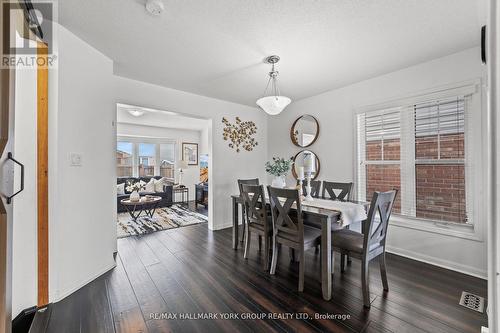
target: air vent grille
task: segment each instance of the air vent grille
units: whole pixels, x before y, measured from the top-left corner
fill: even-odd
[[[463,291],[460,300],[459,304],[465,307],[478,312],[483,313],[485,300],[484,298],[476,295],[469,292]]]

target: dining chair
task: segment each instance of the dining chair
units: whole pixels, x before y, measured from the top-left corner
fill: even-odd
[[[253,185],[241,184],[240,186],[246,214],[247,224],[246,222],[245,243],[244,258],[247,259],[250,250],[251,238],[252,233],[259,235],[259,239],[264,238],[264,261],[263,266],[266,271],[269,267],[269,253],[271,245],[272,229],[272,224],[271,217],[268,215],[265,200],[266,202],[264,186],[262,185]],[[259,243],[259,251],[261,247]]]
[[[258,178],[254,178],[252,179],[239,179],[237,180],[238,186],[240,193],[240,197],[241,195],[241,186],[242,184],[255,185],[259,185],[259,180]],[[242,205],[242,225],[243,229],[242,232],[241,241],[244,241],[245,237],[246,227],[245,228],[246,222],[246,218],[245,207],[246,206]],[[260,239],[259,237],[259,247],[260,245]]]
[[[353,184],[352,182],[345,183],[339,182],[335,182],[323,181],[322,198],[327,199],[345,201],[350,199],[352,190]],[[340,191],[338,195],[335,192],[336,190]]]
[[[361,233],[346,229],[336,232],[332,232],[332,248],[341,253],[341,272],[345,272],[345,264],[344,255],[348,255],[362,260],[362,280],[363,302],[365,307],[370,308],[370,300],[368,274],[369,261],[379,257],[381,276],[384,291],[388,291],[388,285],[386,269],[385,248],[386,238],[388,225],[395,199],[397,194],[397,190],[392,190],[387,192],[374,192],[371,202],[367,218],[363,224],[363,233]]]
[[[318,245],[321,239],[321,230],[303,224],[302,211],[299,191],[295,189],[284,189],[267,186],[271,209],[273,232],[272,241],[273,239],[272,256],[270,274],[274,276],[277,264],[278,246],[279,244],[287,246],[293,251],[298,252],[299,266],[299,278],[298,291],[302,292],[304,288],[305,260],[305,251]],[[291,207],[295,204],[294,208]]]
[[[344,183],[342,182],[335,182],[323,181],[322,199],[327,199],[345,201],[349,200],[351,198],[351,194],[353,183],[351,182]],[[345,260],[347,256],[347,261],[350,265],[352,259],[347,255],[341,255],[341,260]],[[334,233],[340,229],[333,229]],[[339,191],[338,195],[335,191]],[[346,227],[349,229],[349,226]]]
[[[311,196],[314,198],[319,198],[320,196],[321,181],[319,181],[311,180]],[[304,180],[302,186],[303,195],[306,196],[307,194],[306,188],[307,184],[307,180]],[[297,185],[301,184],[299,183],[301,182],[297,180]]]

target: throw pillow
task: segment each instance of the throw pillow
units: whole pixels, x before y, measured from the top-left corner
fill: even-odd
[[[117,195],[121,195],[125,194],[125,183],[121,183],[123,184],[118,184],[117,187]]]
[[[166,183],[166,180],[169,178],[163,177],[161,179],[155,180],[155,192],[160,193],[164,191],[163,188],[163,187]]]
[[[145,186],[145,192],[147,192],[154,193],[155,191],[155,180],[156,179],[152,178],[151,179]]]

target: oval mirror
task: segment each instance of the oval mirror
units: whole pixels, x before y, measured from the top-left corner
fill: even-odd
[[[319,133],[319,124],[315,117],[308,115],[303,115],[295,120],[290,131],[291,139],[294,145],[298,146],[303,148],[311,145],[315,142],[318,137]]]
[[[303,167],[305,175],[307,175],[307,172],[311,172],[311,179],[313,180],[317,178],[320,172],[320,161],[317,155],[313,152],[309,150],[302,150],[294,156],[293,161],[294,161],[292,169],[292,173],[295,179],[297,180],[300,173],[300,168]]]

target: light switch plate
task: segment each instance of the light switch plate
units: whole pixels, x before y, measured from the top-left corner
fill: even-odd
[[[82,166],[82,159],[83,157],[81,153],[70,153],[70,165],[73,166]]]

